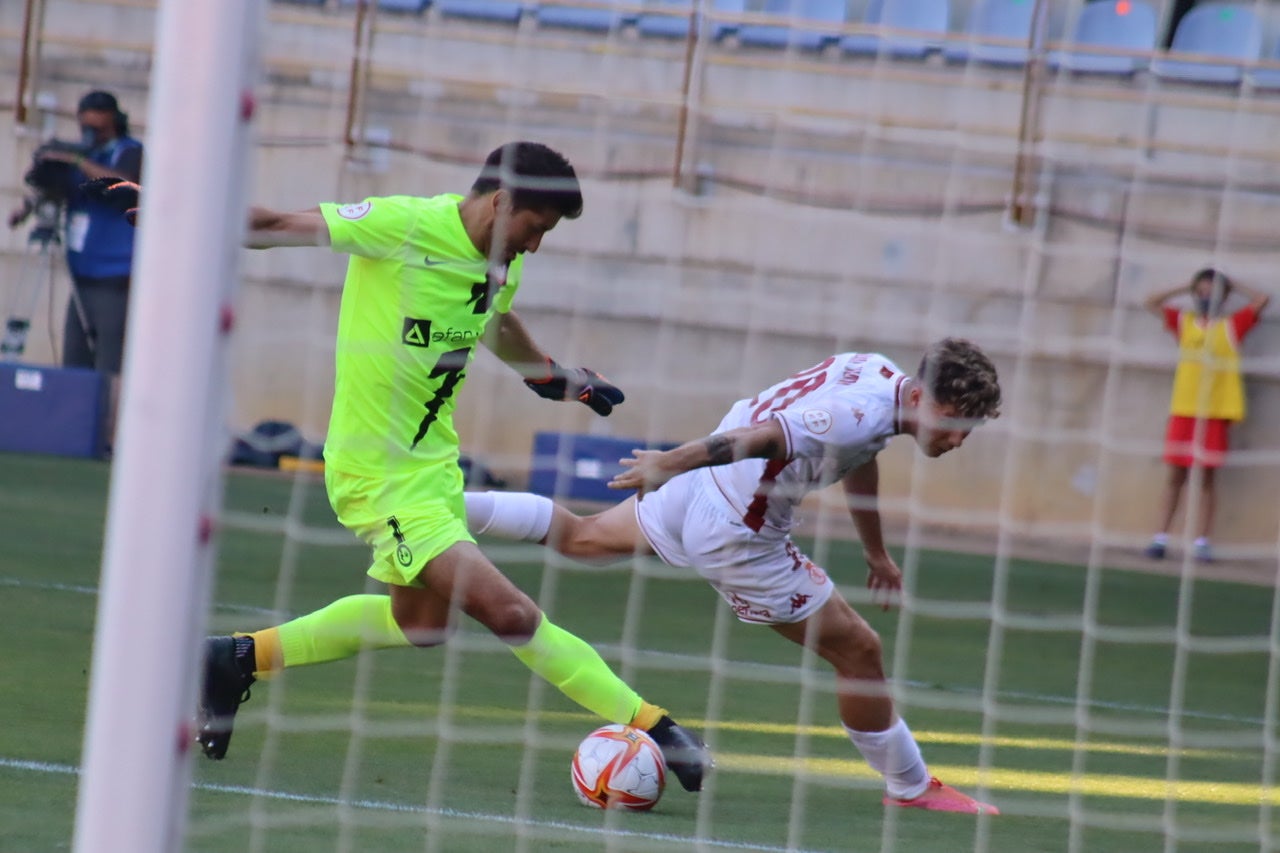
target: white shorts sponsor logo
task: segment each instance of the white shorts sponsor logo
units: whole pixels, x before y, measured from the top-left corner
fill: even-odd
[[[350,220],[357,220],[362,218],[371,211],[372,204],[368,201],[358,203],[342,205],[337,208],[337,212],[340,217]]]
[[[829,431],[832,425],[832,416],[828,411],[821,409],[809,409],[804,412],[802,416],[803,422],[807,429],[814,434],[823,434]]]

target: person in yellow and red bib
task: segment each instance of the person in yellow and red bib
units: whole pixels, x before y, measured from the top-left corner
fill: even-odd
[[[1199,270],[1188,285],[1194,308],[1189,310],[1167,305],[1170,299],[1188,292],[1187,284],[1150,296],[1144,306],[1159,318],[1178,341],[1180,351],[1173,384],[1164,455],[1169,471],[1160,506],[1159,526],[1145,552],[1148,557],[1161,560],[1166,554],[1169,531],[1190,472],[1194,469],[1203,477],[1193,554],[1200,563],[1213,560],[1210,539],[1216,502],[1215,472],[1223,463],[1227,452],[1229,425],[1244,418],[1246,408],[1240,365],[1239,344],[1256,323],[1270,296],[1235,282],[1213,268]],[[1222,309],[1235,292],[1247,299],[1249,303],[1228,316]]]

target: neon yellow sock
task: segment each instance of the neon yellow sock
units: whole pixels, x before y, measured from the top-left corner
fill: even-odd
[[[325,607],[262,633],[277,632],[280,668],[314,664],[352,657],[365,647],[378,649],[411,646],[392,616],[390,597],[385,595],[354,595],[340,599]],[[266,662],[259,658],[258,667]],[[275,664],[273,651],[270,663]]]
[[[543,616],[533,636],[524,645],[511,647],[513,653],[529,668],[555,686],[569,698],[581,706],[614,723],[630,723],[644,704],[640,696],[614,673],[592,647],[583,640],[556,626]]]

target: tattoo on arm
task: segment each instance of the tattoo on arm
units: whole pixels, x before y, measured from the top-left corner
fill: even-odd
[[[734,461],[733,446],[732,440],[723,435],[712,435],[702,441],[708,458],[708,465],[724,465]]]

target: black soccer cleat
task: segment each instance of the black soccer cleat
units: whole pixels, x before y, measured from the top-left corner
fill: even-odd
[[[229,747],[235,715],[239,706],[250,698],[250,686],[256,679],[245,669],[252,670],[252,639],[219,636],[206,639],[197,738],[206,757],[216,760],[223,759]],[[248,665],[241,664],[247,659]]]
[[[699,737],[678,724],[670,716],[664,716],[648,732],[661,749],[667,768],[674,773],[686,791],[701,791],[704,774],[715,766],[707,745]]]

